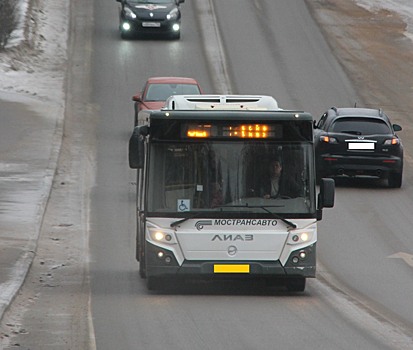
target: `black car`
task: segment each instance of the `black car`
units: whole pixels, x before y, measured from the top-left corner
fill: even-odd
[[[122,38],[129,38],[138,34],[159,34],[166,35],[174,39],[180,39],[181,20],[180,4],[184,2],[184,0],[115,0],[121,3],[119,28]]]
[[[395,132],[403,130],[400,125],[391,123],[389,117],[380,109],[356,108],[340,108],[332,107],[322,115],[318,123],[314,123],[314,129],[317,178],[343,176],[372,176],[378,178],[387,178],[389,187],[397,188],[401,187],[403,167],[403,147],[400,139]]]

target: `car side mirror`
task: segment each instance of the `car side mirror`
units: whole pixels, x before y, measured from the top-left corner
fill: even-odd
[[[317,121],[315,120],[313,120],[313,129],[317,129]]]
[[[176,0],[176,2],[177,4],[184,3],[185,0]]]
[[[397,124],[393,124],[393,128],[395,132],[401,131],[402,129],[402,127],[401,126]]]
[[[133,101],[138,102],[142,102],[142,94],[140,93],[137,94],[132,97],[132,99]]]

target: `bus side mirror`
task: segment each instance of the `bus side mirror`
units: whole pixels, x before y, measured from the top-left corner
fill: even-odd
[[[334,206],[335,194],[335,183],[333,179],[329,178],[322,178],[320,182],[320,192],[318,196],[317,221],[322,219],[322,209],[325,208],[331,208]]]
[[[144,164],[144,137],[143,139],[144,134],[141,126],[136,126],[130,138],[129,143],[129,164],[130,168],[135,169],[139,169],[143,168]]]

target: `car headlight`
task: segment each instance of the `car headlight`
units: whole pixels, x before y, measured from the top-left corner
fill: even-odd
[[[134,19],[137,17],[136,15],[130,8],[126,7],[124,8],[125,12],[125,17],[129,18]]]
[[[174,8],[176,9],[171,10],[167,15],[166,18],[169,20],[174,20],[178,18],[178,9]]]

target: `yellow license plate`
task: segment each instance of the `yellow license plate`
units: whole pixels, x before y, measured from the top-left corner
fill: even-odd
[[[247,264],[215,264],[214,267],[214,273],[249,273],[250,271],[250,266]]]

